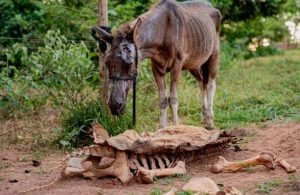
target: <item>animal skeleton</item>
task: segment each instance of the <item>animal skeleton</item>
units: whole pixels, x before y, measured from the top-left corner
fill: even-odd
[[[95,145],[85,147],[74,152],[67,157],[66,165],[62,172],[63,176],[81,175],[90,178],[99,178],[107,176],[113,176],[118,178],[123,184],[127,184],[135,175],[141,183],[153,183],[153,178],[186,173],[185,165],[185,161],[203,154],[211,153],[215,151],[219,151],[227,147],[231,141],[231,137],[220,131],[208,131],[202,128],[181,125],[164,128],[152,133],[145,133],[138,135],[135,131],[129,130],[120,135],[109,138],[106,131],[99,124],[94,123],[92,129]]]

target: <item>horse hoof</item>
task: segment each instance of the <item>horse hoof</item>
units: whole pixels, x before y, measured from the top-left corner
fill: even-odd
[[[205,128],[210,131],[215,129],[214,126],[206,126]]]

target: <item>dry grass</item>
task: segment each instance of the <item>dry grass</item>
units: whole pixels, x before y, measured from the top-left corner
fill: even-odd
[[[21,150],[40,150],[50,148],[52,141],[53,143],[54,136],[52,132],[55,127],[56,129],[59,125],[59,113],[55,110],[50,108],[46,108],[41,110],[37,113],[33,113],[26,115],[22,116],[22,118],[12,118],[5,121],[0,121],[0,149],[9,148],[13,148]]]

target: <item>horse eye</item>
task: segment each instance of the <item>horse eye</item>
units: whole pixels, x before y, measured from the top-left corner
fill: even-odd
[[[130,52],[130,49],[128,47],[124,47],[123,50],[126,52]]]

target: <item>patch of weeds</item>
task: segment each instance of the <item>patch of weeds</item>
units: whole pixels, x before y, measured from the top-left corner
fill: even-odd
[[[256,136],[256,133],[252,133],[248,135],[242,137],[242,139],[241,143],[246,143],[253,142],[256,138],[257,134]]]
[[[86,146],[92,144],[93,142],[89,131],[91,127],[93,122],[96,121],[103,126],[103,128],[107,130],[109,134],[113,136],[124,132],[125,130],[130,129],[132,124],[131,119],[131,115],[128,113],[123,116],[119,117],[112,116],[103,104],[97,100],[92,100],[88,102],[79,103],[72,106],[67,112],[63,113],[61,121],[62,121],[62,129],[55,129],[54,131],[57,136],[56,143],[60,146],[64,148],[69,148]]]
[[[28,161],[27,157],[20,157],[20,159],[19,157],[17,161],[20,162],[27,162]]]
[[[154,188],[151,193],[151,195],[162,195],[164,193],[161,189],[157,188]]]
[[[168,185],[173,184],[174,180],[175,179],[171,176],[167,176],[169,177],[160,178],[154,177],[154,181],[155,181],[161,185]]]
[[[38,150],[40,151],[35,151],[33,154],[35,160],[39,161],[43,159],[46,155],[46,152],[42,151]]]
[[[249,166],[247,167],[246,168],[246,172],[249,173],[255,173],[255,170],[253,166]]]
[[[0,164],[0,169],[4,169],[10,167],[12,165],[9,163],[2,163],[4,164]]]
[[[175,195],[190,195],[195,194],[191,191],[180,191],[175,193],[177,194]],[[199,195],[210,195],[207,193],[202,193]]]
[[[173,180],[188,181],[191,177],[192,176],[185,174],[180,174],[178,175],[174,175],[162,178],[153,177],[155,178],[153,179],[159,183],[159,184],[164,185],[168,185],[173,183],[175,181]]]
[[[288,176],[288,179],[292,181],[295,180],[299,180],[300,178],[300,176],[294,175],[296,174],[292,174]]]
[[[37,170],[37,173],[41,176],[43,176],[46,172],[44,169],[40,168]]]
[[[0,176],[0,181],[4,181],[6,179],[2,176]]]
[[[191,175],[185,174],[178,174],[176,175],[173,176],[177,178],[181,181],[187,181],[191,179],[193,177]]]
[[[247,194],[250,190],[251,189],[240,189],[240,190],[243,195]]]
[[[256,186],[256,190],[258,193],[269,194],[275,189],[281,185],[282,184],[282,180],[278,179],[276,179],[274,180],[266,181],[261,184],[257,184]]]
[[[289,180],[285,186],[287,187],[288,191],[290,191],[299,192],[300,190],[300,176],[294,175],[289,175],[288,180],[289,178]]]

